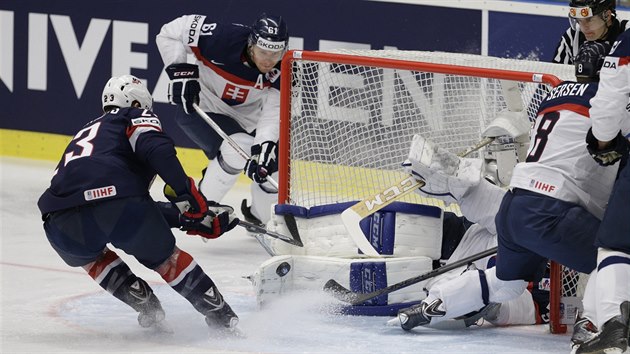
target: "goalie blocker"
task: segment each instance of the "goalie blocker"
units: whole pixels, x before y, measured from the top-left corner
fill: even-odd
[[[289,205],[276,205],[271,221],[267,225],[268,230],[284,234],[290,234],[283,215],[294,214],[303,247],[297,247],[263,235],[266,245],[277,255],[262,264],[250,277],[254,285],[259,306],[263,306],[281,295],[297,291],[311,291],[322,292],[325,283],[332,278],[353,291],[366,293],[381,289],[418,274],[432,270],[434,262],[440,259],[442,254],[443,214],[442,209],[432,206],[395,202],[361,221],[360,225],[366,238],[384,258],[368,258],[361,253],[345,228],[340,216],[341,212],[355,203],[349,202],[308,208]],[[399,309],[419,301],[425,297],[423,289],[424,281],[411,287],[375,298],[359,306],[346,306],[341,310],[347,314],[394,316]]]

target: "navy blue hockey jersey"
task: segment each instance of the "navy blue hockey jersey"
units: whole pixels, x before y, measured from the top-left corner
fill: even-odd
[[[155,114],[146,110],[135,108],[115,109],[88,123],[75,135],[65,150],[56,170],[50,186],[39,199],[38,205],[42,214],[110,199],[134,196],[148,195],[151,182],[157,173],[179,193],[185,193],[187,186],[187,178],[177,158],[173,142],[167,135],[162,132],[161,122]]]

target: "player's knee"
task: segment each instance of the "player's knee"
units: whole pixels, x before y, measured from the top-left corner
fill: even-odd
[[[176,246],[173,252],[164,262],[154,269],[157,273],[158,272],[163,279],[172,286],[173,282],[177,282],[183,274],[186,269],[190,267],[194,260],[191,255],[186,252],[181,250]]]
[[[108,272],[114,269],[116,265],[122,262],[118,255],[114,252],[106,248],[105,248],[100,256],[96,260],[85,265],[83,267],[94,280],[102,279]]]
[[[496,267],[485,270],[485,280],[487,284],[489,293],[489,302],[501,303],[515,299],[521,295],[526,290],[528,282],[521,280],[511,280],[507,281],[498,279],[496,275]]]

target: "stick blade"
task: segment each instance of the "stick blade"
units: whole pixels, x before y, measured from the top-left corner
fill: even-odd
[[[333,279],[328,280],[324,286],[324,291],[330,294],[337,299],[344,302],[351,303],[355,300],[356,294],[343,286]]]

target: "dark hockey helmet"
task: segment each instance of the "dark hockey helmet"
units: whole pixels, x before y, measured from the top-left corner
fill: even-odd
[[[255,45],[263,49],[271,51],[283,51],[287,49],[289,38],[288,27],[283,18],[279,16],[267,15],[264,12],[254,23],[252,26],[248,41],[251,46]]]
[[[616,0],[570,0],[569,7],[570,5],[569,16],[571,18],[586,18],[601,14],[606,10],[610,10],[614,13],[615,12]]]
[[[599,81],[599,73],[606,57],[610,51],[611,45],[604,41],[587,41],[580,45],[578,52],[574,60],[576,78],[580,82],[588,82]]]

